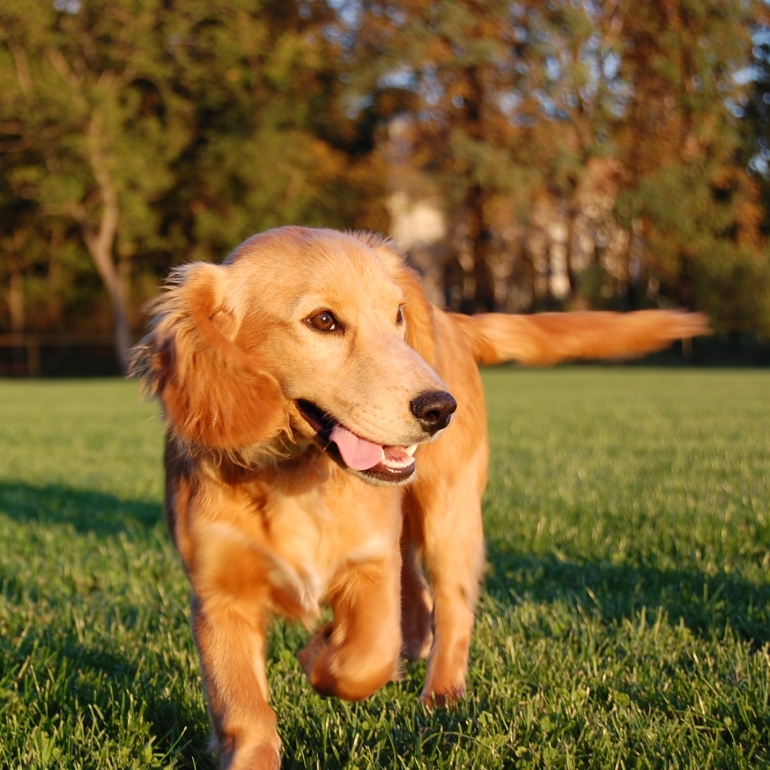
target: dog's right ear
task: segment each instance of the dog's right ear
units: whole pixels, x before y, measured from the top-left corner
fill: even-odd
[[[163,294],[150,306],[154,315],[151,330],[133,349],[131,373],[141,378],[150,395],[159,398],[170,428],[184,440],[219,449],[238,449],[272,439],[288,427],[286,404],[278,382],[251,357],[228,338],[237,322],[232,313],[222,302],[222,284],[228,267],[204,263],[194,263],[174,270]]]

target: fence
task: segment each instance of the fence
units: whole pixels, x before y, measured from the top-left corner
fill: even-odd
[[[120,374],[120,368],[115,354],[113,338],[107,334],[55,334],[8,333],[0,335],[0,376],[11,377],[108,376]]]
[[[121,372],[111,334],[71,334],[0,333],[0,377],[73,377],[120,376]],[[677,365],[684,363],[704,366],[770,366],[770,340],[754,334],[732,332],[715,334],[711,337],[699,338],[646,357],[640,364]]]

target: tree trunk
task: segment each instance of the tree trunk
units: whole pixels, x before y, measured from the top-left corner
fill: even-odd
[[[25,325],[25,313],[23,287],[23,272],[14,264],[10,270],[8,294],[8,304],[10,313],[11,329],[12,333],[23,333]]]
[[[489,263],[489,255],[491,243],[491,234],[486,219],[484,209],[484,195],[480,185],[473,185],[470,190],[466,201],[469,230],[469,236],[472,246],[475,291],[473,301],[473,313],[490,312],[497,309],[496,304],[493,278]]]
[[[114,343],[118,360],[121,370],[124,374],[128,372],[129,360],[130,336],[126,288],[124,279],[117,267],[113,258],[113,250],[117,233],[119,217],[119,205],[117,192],[103,153],[100,116],[97,112],[93,118],[89,127],[89,145],[91,165],[101,193],[102,209],[98,230],[94,231],[86,222],[82,226],[84,238],[90,254],[107,292],[112,312]]]
[[[105,203],[105,211],[97,234],[85,232],[84,237],[91,256],[107,292],[112,312],[113,336],[116,353],[121,370],[124,374],[128,372],[129,359],[130,337],[125,286],[121,276],[112,258],[112,245],[114,241],[114,232],[112,237],[103,236],[103,232],[109,232],[113,215],[117,222],[117,206],[113,214]]]
[[[485,192],[477,181],[470,185],[465,196],[465,205],[469,236],[472,252],[475,288],[473,300],[472,313],[491,311],[496,309],[494,282],[488,259],[491,245],[491,234],[484,207],[485,199]],[[483,74],[478,66],[469,66],[464,73],[467,89],[464,95],[464,119],[468,136],[474,141],[482,143],[485,139],[485,130],[483,110],[484,91]]]

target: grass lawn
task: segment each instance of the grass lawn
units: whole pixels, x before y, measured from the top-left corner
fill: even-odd
[[[307,685],[295,657],[307,632],[278,622],[271,640],[269,674],[284,747],[284,768],[384,768],[661,767],[770,767],[770,371],[695,371],[588,367],[538,371],[503,369],[485,371],[493,458],[485,511],[489,566],[472,651],[468,696],[456,709],[426,713],[417,700],[425,665],[406,667],[404,681],[388,685],[368,701],[354,705],[318,697]],[[161,429],[154,406],[142,403],[135,383],[115,381],[0,382],[0,768],[210,768],[207,715],[189,625],[188,588],[161,519]]]

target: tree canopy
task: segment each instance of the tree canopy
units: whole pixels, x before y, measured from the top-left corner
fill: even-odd
[[[683,305],[710,313],[718,329],[770,333],[770,250],[768,246],[768,11],[759,0],[538,1],[422,0],[228,0],[214,4],[192,0],[1,0],[0,16],[0,331],[113,331],[120,361],[142,322],[140,309],[172,265],[191,259],[218,260],[250,233],[289,223],[396,232],[403,217],[429,210],[440,225],[405,244],[434,289],[434,299],[462,311]]]

